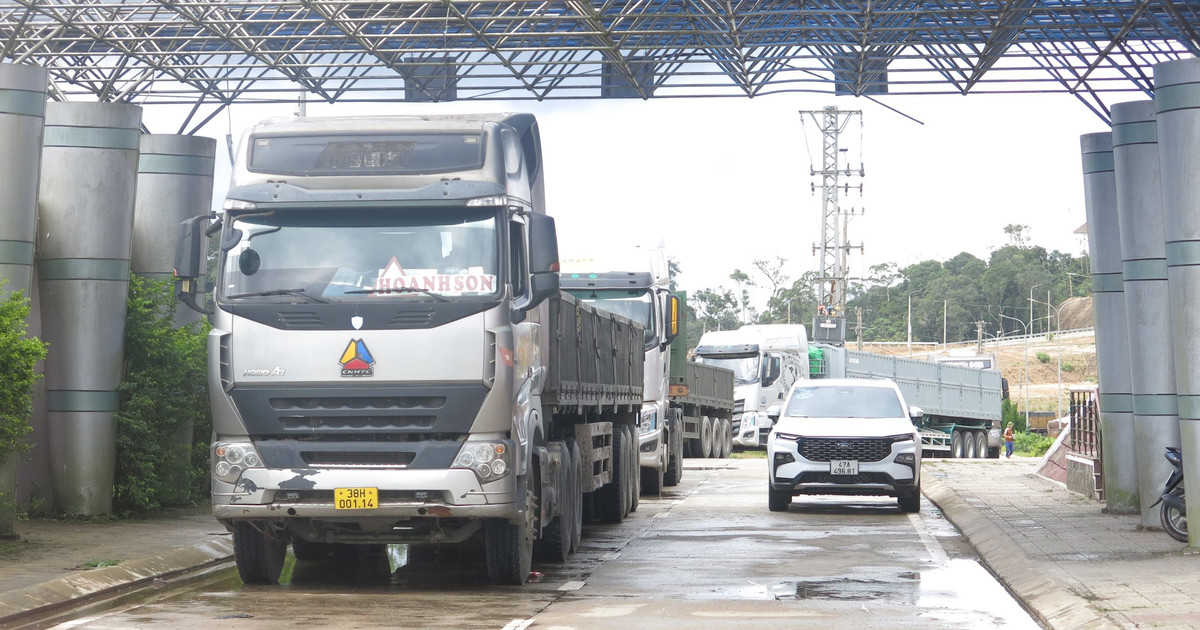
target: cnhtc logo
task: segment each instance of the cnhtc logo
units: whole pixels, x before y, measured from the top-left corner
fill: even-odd
[[[375,362],[363,339],[352,339],[343,353],[339,362],[342,366],[341,375],[352,377],[366,377],[373,376],[373,366]]]

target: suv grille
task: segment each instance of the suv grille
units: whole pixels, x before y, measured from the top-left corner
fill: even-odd
[[[892,440],[888,439],[872,438],[803,438],[800,443],[799,454],[810,461],[826,462],[833,460],[853,460],[870,462],[881,461],[891,453]]]

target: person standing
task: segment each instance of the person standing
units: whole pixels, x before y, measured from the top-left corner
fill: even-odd
[[[1003,436],[1005,447],[1006,458],[1011,458],[1014,451],[1014,426],[1012,422],[1009,422],[1006,427]]]

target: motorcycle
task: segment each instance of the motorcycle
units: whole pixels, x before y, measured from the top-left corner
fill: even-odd
[[[1160,499],[1151,506],[1161,503],[1160,514],[1160,521],[1163,528],[1172,538],[1182,542],[1188,542],[1187,519],[1183,481],[1182,458],[1181,449],[1176,447],[1167,447],[1164,455],[1174,468],[1167,481]]]

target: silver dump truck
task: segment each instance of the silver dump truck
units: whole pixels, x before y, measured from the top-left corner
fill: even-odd
[[[526,113],[479,116],[340,118],[266,121],[251,128],[239,149],[223,214],[186,221],[180,226],[176,289],[181,301],[210,315],[209,372],[214,429],[211,470],[213,515],[232,532],[237,566],[245,583],[277,583],[289,543],[300,560],[379,552],[394,542],[417,547],[475,541],[493,583],[524,584],[534,555],[560,561],[578,547],[585,513],[604,522],[618,522],[637,506],[637,425],[642,402],[644,330],[630,320],[591,308],[560,291],[555,223],[544,211],[540,143],[536,120]]]

